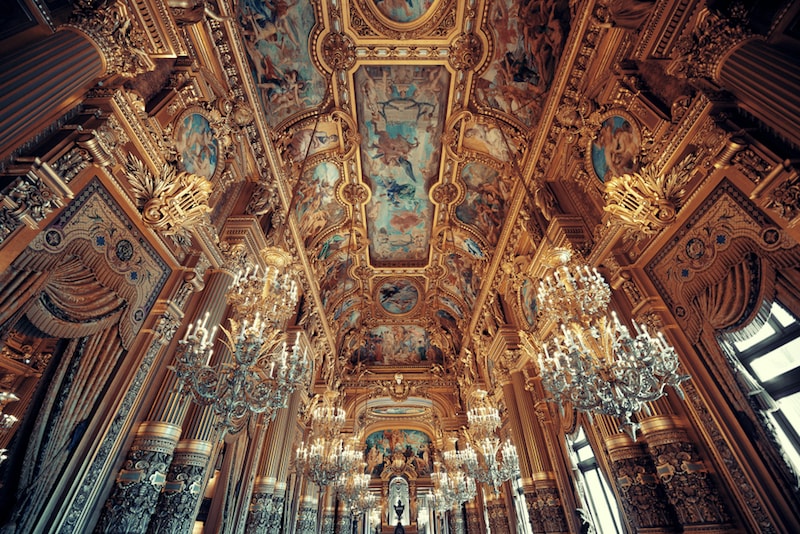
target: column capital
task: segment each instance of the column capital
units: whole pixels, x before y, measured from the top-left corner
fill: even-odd
[[[721,66],[732,52],[747,40],[762,38],[751,33],[738,18],[727,17],[718,12],[705,9],[699,15],[695,26],[691,34],[676,44],[676,57],[667,68],[667,73],[680,78],[704,78],[718,82],[718,77]]]
[[[125,3],[119,0],[97,9],[90,0],[78,0],[71,21],[61,28],[82,33],[93,42],[102,55],[106,74],[118,74],[127,78],[131,78],[154,69],[155,65],[145,50],[145,40],[143,35],[132,27],[131,18]]]

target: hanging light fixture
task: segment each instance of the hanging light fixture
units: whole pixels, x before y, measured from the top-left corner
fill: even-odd
[[[431,476],[434,486],[434,507],[437,511],[442,512],[451,509],[475,498],[477,494],[477,486],[475,480],[460,468],[460,461],[457,455],[450,454],[460,452],[454,450],[445,452],[445,466],[435,462],[435,469]]]
[[[672,386],[682,399],[684,395],[679,385],[690,377],[678,372],[679,360],[674,348],[668,344],[661,333],[653,337],[643,325],[634,322],[635,336],[618,318],[615,312],[608,313],[610,288],[598,272],[572,262],[569,251],[561,249],[556,252],[554,272],[539,283],[538,300],[543,315],[556,318],[556,328],[553,334],[543,342],[538,360],[543,386],[562,407],[566,404],[589,414],[599,413],[618,417],[622,428],[635,440],[639,424],[630,419],[632,415],[642,410],[649,414],[647,403],[663,397],[665,386]]]
[[[335,403],[339,395],[337,391],[328,389],[317,401],[317,405],[311,413],[312,440],[308,445],[304,442],[296,449],[296,467],[298,472],[302,472],[315,483],[322,488],[335,483],[340,480],[340,474],[352,474],[363,459],[363,454],[354,448],[350,442],[344,443],[340,433],[345,421],[345,411]]]
[[[496,432],[501,425],[501,420],[498,408],[490,401],[486,391],[478,390],[473,395],[473,404],[467,414],[470,439],[464,449],[445,452],[445,460],[450,466],[459,468],[478,482],[490,484],[497,493],[502,483],[514,477],[519,475],[519,458],[515,447],[508,438],[503,444]]]
[[[229,330],[222,328],[225,335],[224,344],[230,352],[231,360],[214,367],[210,366],[217,327],[208,330],[208,313],[194,325],[190,325],[179,345],[173,370],[198,404],[211,406],[218,415],[218,425],[231,431],[240,430],[251,414],[269,412],[273,415],[277,409],[285,407],[290,394],[307,378],[311,366],[306,351],[300,354],[299,332],[290,347],[283,325],[295,306],[297,299],[297,286],[288,268],[290,259],[288,253],[271,246],[260,253],[267,266],[260,274],[257,267],[248,267],[238,274],[227,297],[233,312]]]

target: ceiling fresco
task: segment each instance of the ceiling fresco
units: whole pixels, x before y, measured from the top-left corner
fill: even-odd
[[[365,366],[378,372],[389,367],[448,365],[468,343],[470,322],[485,304],[483,285],[491,283],[492,265],[525,191],[519,180],[551,84],[569,25],[568,0],[486,0],[319,0],[311,3],[292,0],[242,0],[237,11],[252,79],[281,168],[274,169],[291,185],[290,213],[315,283],[316,301],[337,345],[338,355],[353,366]],[[625,135],[619,126],[612,133],[602,155],[612,154],[614,139]],[[530,290],[524,297],[528,315],[536,312]]]

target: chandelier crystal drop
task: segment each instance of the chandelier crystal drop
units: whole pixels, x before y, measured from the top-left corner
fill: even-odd
[[[627,326],[621,323],[615,312],[609,313],[607,309],[610,298],[610,289],[600,274],[584,266],[568,265],[569,255],[562,256],[563,263],[555,268],[555,275],[539,286],[539,300],[543,314],[557,318],[556,330],[543,344],[538,360],[543,386],[562,407],[569,404],[579,411],[609,415],[619,419],[623,430],[635,439],[639,424],[632,420],[632,415],[643,410],[649,415],[648,403],[663,396],[665,387],[671,385],[682,399],[684,395],[679,385],[690,377],[678,372],[679,358],[674,348],[664,338],[662,333],[652,336],[643,325],[634,322],[635,334],[631,333]]]
[[[239,272],[226,296],[231,307],[230,330],[221,327],[225,337],[222,341],[228,352],[218,366],[212,368],[213,345],[218,327],[208,328],[208,313],[194,325],[189,325],[176,353],[176,363],[172,368],[185,388],[198,404],[211,406],[218,416],[217,425],[232,432],[240,430],[251,415],[267,412],[273,417],[277,410],[286,406],[289,396],[301,384],[307,381],[311,365],[306,350],[300,351],[300,336],[299,331],[291,344],[282,327],[297,302],[297,286],[288,268],[289,254],[273,246],[260,252],[268,267],[260,272],[257,266],[249,266]]]

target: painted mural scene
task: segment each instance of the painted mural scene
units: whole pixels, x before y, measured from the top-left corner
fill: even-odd
[[[369,434],[366,438],[366,448],[365,455],[367,464],[365,472],[370,474],[374,477],[381,477],[388,465],[393,464],[398,467],[403,466],[410,466],[418,476],[430,475],[433,468],[433,445],[429,436],[422,431],[409,429],[386,429]]]

